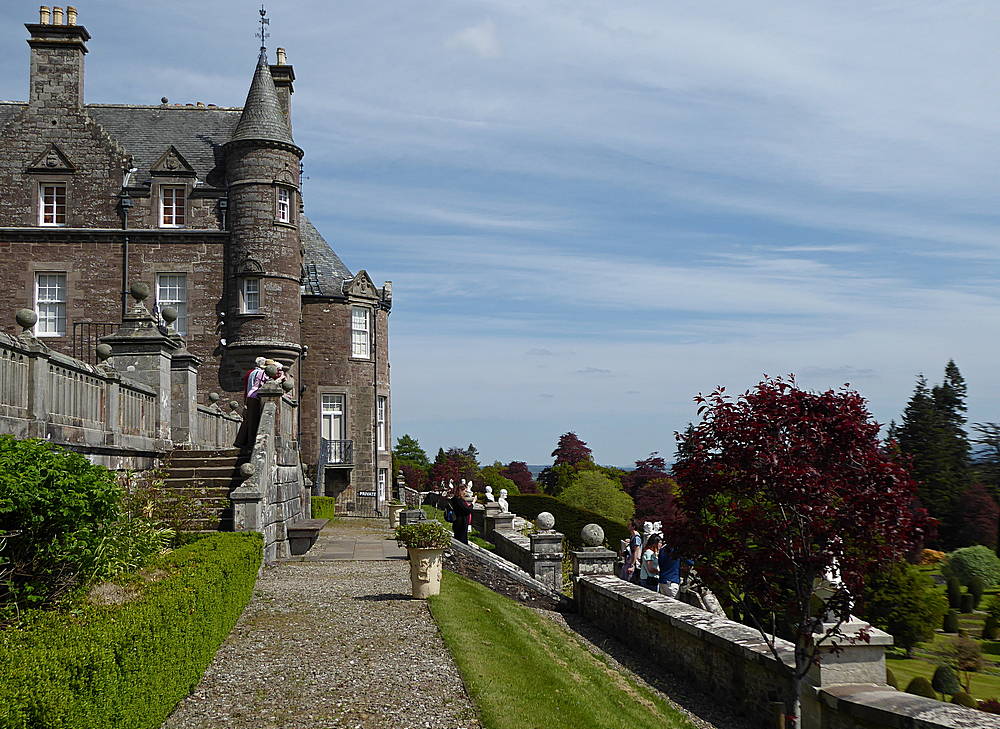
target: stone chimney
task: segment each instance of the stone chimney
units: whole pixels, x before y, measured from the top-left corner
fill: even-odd
[[[276,52],[276,64],[269,67],[278,95],[282,110],[291,128],[291,96],[293,92],[293,82],[295,78],[293,67],[287,63],[287,56],[284,48],[278,48]]]
[[[39,23],[25,25],[32,37],[27,41],[31,49],[29,105],[38,108],[82,108],[84,101],[84,55],[88,52],[85,43],[91,38],[84,26],[76,25],[77,17],[76,8],[68,7],[67,19],[69,24],[63,24],[63,7],[53,7],[51,14],[52,23],[48,22],[50,15],[48,6],[40,6],[39,11]]]

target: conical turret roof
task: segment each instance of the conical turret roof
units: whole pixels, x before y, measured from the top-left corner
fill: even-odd
[[[262,50],[241,116],[230,141],[251,140],[266,140],[294,144],[289,124],[283,112],[267,60],[266,53]]]

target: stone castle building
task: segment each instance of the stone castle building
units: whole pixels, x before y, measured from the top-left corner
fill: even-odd
[[[339,505],[361,512],[380,507],[390,489],[390,391],[387,332],[392,283],[377,287],[365,271],[350,271],[304,214],[299,166],[305,151],[294,142],[291,123],[294,71],[281,48],[273,65],[262,46],[242,109],[163,102],[157,105],[86,104],[84,62],[91,35],[78,21],[75,8],[42,7],[38,24],[27,24],[30,65],[28,101],[0,103],[0,280],[10,308],[31,308],[39,315],[33,334],[54,350],[91,362],[98,339],[116,330],[126,309],[129,285],[142,281],[150,285],[157,308],[174,307],[179,315],[173,326],[200,361],[199,403],[212,392],[242,403],[242,378],[258,355],[281,361],[297,383],[300,457],[312,472],[323,491],[340,496]],[[13,322],[3,322],[4,330],[15,335]]]

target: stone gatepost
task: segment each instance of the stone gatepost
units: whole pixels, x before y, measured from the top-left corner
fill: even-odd
[[[483,539],[491,541],[492,532],[490,530],[489,526],[495,522],[495,517],[501,513],[501,509],[498,503],[494,502],[488,502],[484,505],[483,518],[483,526],[480,532]]]
[[[179,347],[173,354],[171,360],[171,438],[175,446],[181,444],[192,445],[199,440],[196,430],[197,426],[197,373],[202,360],[188,351],[182,338],[175,333],[170,339]],[[177,319],[177,311],[172,307],[165,307],[161,313],[169,326]]]
[[[500,512],[492,516],[488,515],[484,515],[484,532],[491,536],[487,537],[492,541],[492,537],[495,532],[509,532],[513,531],[513,520],[515,516],[513,513],[505,512]]]
[[[562,587],[562,567],[563,553],[562,549],[563,535],[553,529],[555,522],[554,516],[547,512],[542,512],[536,518],[537,531],[529,535],[533,573],[534,577],[554,590],[560,591]]]
[[[169,440],[171,423],[171,359],[179,345],[158,329],[157,324],[143,302],[151,293],[149,285],[143,282],[132,284],[130,291],[134,304],[123,318],[121,327],[113,334],[101,338],[101,342],[112,346],[111,363],[124,379],[138,382],[154,389],[157,393],[157,438]]]
[[[572,570],[575,594],[578,578],[587,575],[607,575],[615,573],[615,565],[617,554],[603,546],[605,534],[602,528],[596,524],[588,524],[581,531],[581,539],[585,547],[580,550],[571,552]]]
[[[36,338],[31,331],[38,318],[36,313],[29,309],[21,309],[16,312],[15,321],[23,329],[18,338],[28,351],[28,371],[27,375],[28,397],[28,417],[29,423],[25,438],[46,438],[45,423],[49,417],[51,409],[49,404],[51,393],[49,385],[49,356],[52,351]]]

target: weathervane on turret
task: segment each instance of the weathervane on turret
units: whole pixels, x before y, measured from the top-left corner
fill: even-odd
[[[260,22],[261,30],[256,35],[261,41],[260,51],[262,56],[266,56],[266,39],[271,36],[267,31],[270,21],[267,17],[267,12],[263,2],[259,11],[260,17]]]

